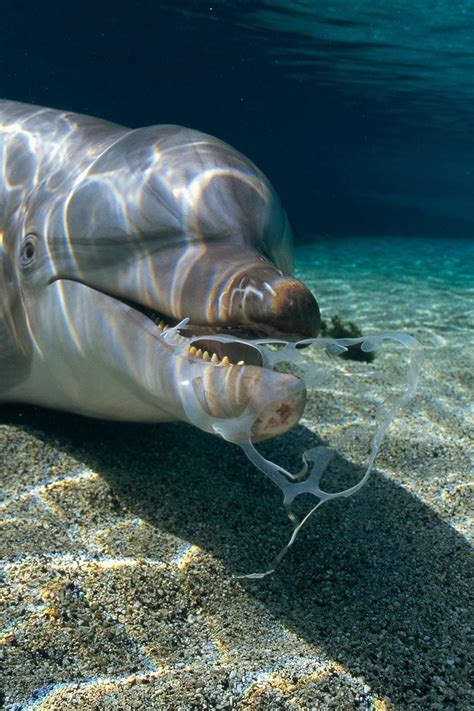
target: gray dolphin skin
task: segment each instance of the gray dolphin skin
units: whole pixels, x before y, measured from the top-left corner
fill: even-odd
[[[250,399],[267,404],[252,429],[252,439],[263,439],[285,431],[297,423],[304,409],[306,393],[299,378],[261,368],[252,348],[238,342],[205,342],[205,335],[226,334],[235,337],[283,337],[289,341],[318,335],[320,310],[309,290],[292,276],[292,237],[287,217],[272,187],[256,166],[226,143],[198,131],[171,125],[160,125],[134,130],[83,115],[0,100],[0,401],[31,403],[105,419],[157,422],[188,419],[183,402],[183,383],[200,378],[199,396],[211,417],[238,416]],[[185,357],[175,355],[181,342],[188,343]],[[186,317],[190,321],[179,330],[172,329]]]

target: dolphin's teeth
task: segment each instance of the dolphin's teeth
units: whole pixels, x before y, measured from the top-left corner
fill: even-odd
[[[163,320],[159,320],[161,321],[158,323],[159,328],[162,330],[164,330],[166,324],[165,323]],[[158,319],[158,317],[156,321],[157,323]]]
[[[199,349],[194,346],[188,344],[185,348],[189,355],[194,357],[199,358],[206,362],[210,362],[215,365],[224,366],[228,366],[232,365],[232,364],[227,356],[224,356],[221,361],[216,353],[211,354],[206,350]],[[237,363],[237,365],[243,365],[246,363],[242,360]]]
[[[166,324],[165,323],[162,330],[165,331],[170,327]]]

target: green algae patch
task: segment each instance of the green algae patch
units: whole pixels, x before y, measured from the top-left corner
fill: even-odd
[[[362,332],[360,328],[352,322],[348,321],[343,321],[338,314],[332,316],[329,325],[324,321],[321,322],[321,327],[320,336],[325,337],[338,339],[343,338],[358,338],[363,336]],[[347,351],[341,354],[341,358],[371,363],[374,359],[376,355],[372,352],[363,351],[360,344],[347,346]]]

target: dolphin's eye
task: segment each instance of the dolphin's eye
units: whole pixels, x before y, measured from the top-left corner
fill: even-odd
[[[20,257],[22,266],[28,266],[34,259],[36,251],[36,236],[32,234],[26,236],[22,246]]]

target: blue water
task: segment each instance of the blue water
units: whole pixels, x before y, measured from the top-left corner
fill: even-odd
[[[0,35],[0,97],[89,113],[133,127],[170,122],[200,129],[224,139],[252,158],[270,177],[287,208],[299,241],[306,235],[345,236],[355,234],[472,238],[474,231],[474,3],[470,0],[294,0],[231,0],[203,3],[186,0],[138,1],[110,6],[96,4],[64,27],[64,18],[53,4],[15,3],[11,1],[2,4]]]
[[[328,319],[335,313],[358,324],[366,332],[388,329],[406,330],[424,341],[426,346],[446,344],[472,346],[472,330],[474,326],[474,242],[466,240],[388,237],[331,239],[322,237],[296,251],[296,268],[298,276],[311,287],[319,302],[323,318]]]
[[[393,237],[333,239],[322,238],[296,251],[296,274],[311,287],[319,302],[323,319],[327,321],[335,314],[358,325],[364,334],[393,330],[406,332],[416,337],[425,350],[417,397],[392,429],[393,433],[412,427],[410,437],[426,442],[426,450],[419,460],[420,471],[410,471],[407,484],[417,491],[419,477],[426,481],[431,475],[431,468],[426,466],[426,454],[438,446],[460,454],[466,447],[466,434],[472,426],[474,379],[473,335],[474,331],[474,243],[470,241],[452,238],[444,240]],[[347,391],[336,395],[350,413],[360,405],[361,394]],[[385,372],[388,384],[397,370],[398,364],[393,360]],[[444,473],[441,478],[468,476],[461,470],[455,468]],[[340,432],[329,429],[326,436],[340,443]],[[318,422],[318,432],[325,416],[323,412]]]
[[[474,64],[473,40],[474,34],[474,4],[468,0],[458,2],[423,0],[394,0],[348,2],[344,0],[300,0],[296,2],[281,0],[267,0],[246,11],[243,21],[251,31],[274,31],[279,37],[279,52],[274,46],[269,49],[270,56],[285,67],[297,81],[317,78],[319,82],[332,86],[338,85],[343,92],[359,98],[361,93],[372,98],[378,104],[389,104],[389,112],[400,115],[414,124],[428,114],[444,122],[448,131],[459,128],[473,112]]]

